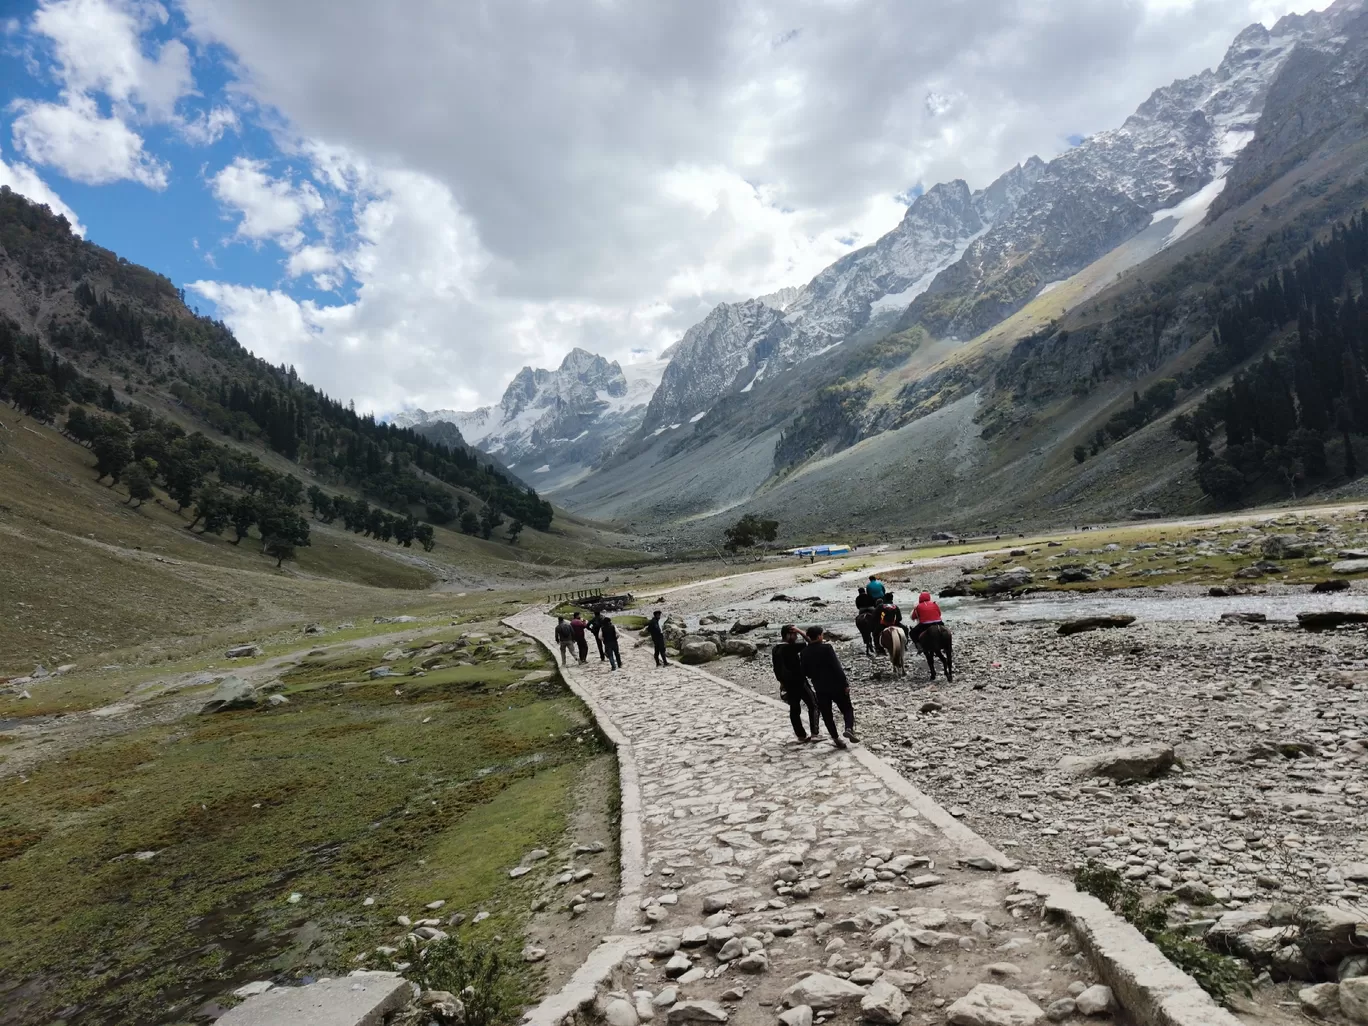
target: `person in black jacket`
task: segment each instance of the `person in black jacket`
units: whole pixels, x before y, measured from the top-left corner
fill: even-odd
[[[600,644],[610,665],[610,670],[616,670],[622,666],[622,659],[619,648],[617,629],[611,618],[599,613],[599,634],[601,638]]]
[[[606,659],[604,644],[600,634],[601,627],[605,617],[602,610],[596,610],[587,625],[588,630],[593,634],[601,661]]]
[[[844,721],[844,737],[851,742],[858,742],[854,729],[855,717],[849,694],[849,682],[833,647],[824,641],[822,628],[814,626],[807,630],[808,643],[801,654],[800,664],[805,676],[811,681],[823,720],[837,748],[847,748],[836,729],[832,708],[833,703],[840,708]]]
[[[793,730],[800,741],[815,741],[820,739],[816,698],[803,672],[801,665],[801,655],[805,646],[800,642],[800,634],[795,625],[784,625],[781,631],[781,642],[772,649],[772,662],[774,674],[780,685],[780,697],[788,703]],[[802,707],[806,705],[811,732],[804,732]]]
[[[868,593],[867,589],[863,586],[859,587],[855,603],[857,611],[862,611],[875,605],[875,601]]]
[[[652,640],[654,648],[653,654],[656,666],[666,666],[670,665],[668,661],[661,617],[663,611],[655,610],[651,619],[647,624],[647,630]]]

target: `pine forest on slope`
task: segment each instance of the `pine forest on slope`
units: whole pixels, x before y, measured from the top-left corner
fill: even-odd
[[[5,189],[0,189],[0,244],[5,252],[3,316],[0,320],[0,396],[45,423],[61,418],[67,436],[93,450],[99,477],[127,484],[131,501],[152,498],[151,484],[159,484],[180,510],[194,509],[191,525],[216,534],[232,526],[239,543],[255,525],[264,550],[282,560],[309,543],[309,522],[296,511],[307,495],[313,517],[383,541],[434,546],[433,527],[414,517],[419,509],[432,524],[456,523],[464,533],[490,535],[508,519],[508,539],[515,542],[524,526],[547,531],[554,515],[550,504],[463,445],[449,446],[357,413],[298,380],[293,369],[273,367],[244,350],[221,323],[190,314],[171,282],[74,236],[65,220]],[[275,472],[247,453],[191,431],[138,403],[131,381],[135,373],[180,410],[232,440],[261,443],[324,484],[352,487],[378,504],[326,493],[315,483],[307,491],[295,475]],[[126,385],[121,399],[110,382],[121,373]]]

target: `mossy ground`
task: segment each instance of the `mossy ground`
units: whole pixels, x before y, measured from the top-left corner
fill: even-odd
[[[551,846],[562,832],[577,774],[602,750],[581,706],[557,681],[523,683],[530,668],[552,663],[492,621],[439,633],[434,641],[477,629],[491,638],[471,641],[445,658],[474,664],[370,681],[364,672],[382,662],[383,648],[303,659],[280,677],[289,704],[275,708],[202,716],[136,730],[5,781],[0,805],[0,1023],[170,1023],[186,1021],[205,1003],[244,981],[354,968],[357,955],[395,937],[394,917],[441,898],[452,911],[490,911],[492,917],[473,929],[517,942],[536,875],[510,882],[505,871],[533,846]],[[385,663],[402,675],[414,665],[408,659]]]

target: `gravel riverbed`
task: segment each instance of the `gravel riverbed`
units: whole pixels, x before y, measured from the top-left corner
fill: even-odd
[[[1326,900],[1368,906],[1368,632],[1361,627],[1313,634],[1284,621],[1261,624],[1143,618],[1128,628],[1061,637],[1053,620],[975,620],[966,611],[960,621],[949,616],[955,639],[957,679],[930,683],[925,662],[911,653],[909,676],[895,682],[880,661],[867,658],[858,640],[837,646],[850,676],[861,739],[977,832],[1024,863],[1065,874],[1091,857],[1118,867],[1139,884],[1181,895],[1180,913],[1200,918],[1256,900],[1285,900],[1299,905]],[[778,695],[766,652],[782,621],[821,622],[853,635],[844,605],[774,604],[769,626],[746,636],[762,646],[758,659],[722,658],[708,669],[765,694]],[[1104,777],[1075,778],[1057,768],[1061,758],[1151,743],[1173,746],[1181,763],[1157,779],[1120,785]],[[960,571],[945,565],[919,577],[933,589]],[[707,611],[729,623],[730,607],[716,606]],[[683,612],[692,627],[704,610],[696,606]],[[788,731],[787,717],[776,714],[775,731]],[[1145,602],[1163,602],[1164,594],[1147,591]]]

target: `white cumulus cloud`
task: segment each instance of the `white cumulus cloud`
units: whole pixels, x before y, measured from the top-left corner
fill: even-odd
[[[169,119],[178,100],[193,88],[188,47],[176,38],[159,45],[154,55],[145,52],[142,36],[146,30],[167,21],[169,12],[159,3],[134,0],[43,0],[32,18],[32,31],[50,41],[55,62],[54,71],[67,89],[79,93],[105,93],[118,108],[144,107],[153,118]]]
[[[15,145],[30,161],[55,168],[67,177],[86,184],[99,185],[121,180],[133,180],[154,189],[164,189],[167,184],[167,166],[145,151],[142,138],[120,119],[102,115],[91,98],[82,94],[67,94],[61,104],[28,100],[17,100],[12,106],[17,112],[12,128]]]
[[[295,249],[304,241],[299,229],[305,220],[324,211],[324,202],[316,188],[309,182],[296,183],[287,177],[277,178],[269,174],[265,163],[240,156],[209,179],[212,192],[221,203],[241,216],[237,229],[237,236],[252,240],[274,239],[287,249]]]

